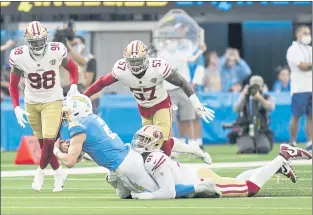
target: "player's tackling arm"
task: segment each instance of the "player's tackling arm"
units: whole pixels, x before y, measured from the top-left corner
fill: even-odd
[[[89,97],[97,93],[103,89],[103,88],[112,84],[118,81],[118,79],[114,76],[112,72],[110,72],[99,79],[94,83],[85,91],[84,95],[88,96]]]
[[[175,71],[172,70],[169,75],[165,77],[165,80],[172,84],[181,88],[189,98],[189,99],[193,106],[198,116],[205,120],[208,123],[214,119],[214,111],[208,108],[201,104],[200,100],[194,92],[190,84],[179,74]]]
[[[185,93],[188,97],[189,97],[194,94],[194,92],[190,85],[185,79],[185,78],[180,75],[180,74],[173,70],[172,70],[169,75],[165,80],[172,84],[181,88]]]
[[[70,168],[74,167],[77,162],[79,155],[81,154],[83,142],[84,142],[86,138],[86,134],[82,133],[75,136],[70,139],[70,145],[68,151],[68,153],[65,153],[61,152],[59,148],[60,146],[59,139],[55,144],[54,149],[54,153],[58,159],[59,160],[67,167]]]

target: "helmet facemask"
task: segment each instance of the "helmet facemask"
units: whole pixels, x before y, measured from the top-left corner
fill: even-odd
[[[147,134],[143,131],[138,131],[134,136],[132,140],[131,144],[137,152],[141,154],[145,152],[150,152],[158,150],[161,146],[161,140],[163,136],[162,133],[158,132],[156,132],[151,136]],[[155,137],[154,135],[155,133]]]
[[[142,57],[140,58],[125,58],[126,60],[126,64],[129,70],[134,74],[139,74],[144,71],[148,68],[148,58],[146,57]]]
[[[42,38],[36,39],[26,39],[27,44],[30,49],[34,55],[40,55],[44,54],[45,50],[46,52],[47,40],[47,36]]]

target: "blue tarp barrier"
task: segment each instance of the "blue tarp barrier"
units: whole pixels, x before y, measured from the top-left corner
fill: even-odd
[[[100,100],[100,115],[107,123],[111,129],[121,137],[123,141],[127,142],[131,141],[133,135],[141,126],[141,121],[135,100],[129,95],[103,95]],[[231,123],[236,119],[237,115],[232,109],[235,102],[239,96],[238,94],[224,93],[200,93],[199,97],[202,102],[215,111],[215,120],[209,124],[202,122],[203,138],[204,143],[213,144],[221,144],[227,142],[227,130],[222,130],[222,123]],[[16,120],[11,102],[9,98],[6,98],[1,104],[1,147],[3,151],[12,150],[16,150],[18,147],[22,136],[27,135],[31,135],[32,131],[29,125],[24,129],[19,126]],[[284,93],[276,94],[274,93],[270,95],[275,98],[276,103],[276,107],[271,116],[271,128],[274,132],[276,142],[289,141],[289,123],[291,118],[290,99],[289,93]],[[302,142],[306,141],[304,127],[305,121],[303,116],[300,123],[299,132],[297,141]],[[64,139],[68,137],[66,128],[62,128],[62,138]],[[24,103],[21,98],[20,102],[22,107]]]

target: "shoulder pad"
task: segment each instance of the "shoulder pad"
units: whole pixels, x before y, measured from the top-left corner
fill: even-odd
[[[114,77],[118,79],[121,74],[122,76],[123,72],[125,75],[126,67],[126,63],[125,59],[121,59],[117,61],[116,62],[113,67],[112,72],[114,76]]]
[[[147,158],[146,157],[145,163],[145,167],[148,172],[152,174],[153,174],[154,171],[158,169],[167,161],[168,157],[168,156],[161,152],[151,152]]]
[[[57,42],[49,42],[47,47],[48,51],[57,56],[61,58],[65,58],[68,54],[68,53],[67,49],[63,43]]]
[[[22,45],[24,46],[17,47],[11,50],[9,58],[9,61],[10,65],[17,67],[18,67],[18,64],[21,59],[23,59],[23,57],[28,50],[28,47],[26,45]]]

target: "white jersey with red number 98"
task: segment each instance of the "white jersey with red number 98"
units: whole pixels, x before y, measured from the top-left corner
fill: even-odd
[[[132,92],[134,97],[139,105],[148,108],[152,107],[160,103],[168,97],[167,92],[163,85],[163,81],[170,75],[171,69],[169,65],[165,60],[158,58],[149,58],[149,65],[143,77],[139,79],[131,73],[131,71],[127,68],[125,60],[121,59],[116,62],[112,70],[114,77],[130,88]]]
[[[67,55],[67,49],[62,43],[56,42],[47,43],[46,52],[40,60],[34,60],[30,54],[28,46],[24,45],[16,48],[11,51],[9,60],[11,65],[17,68],[22,71],[25,79],[25,103],[30,104],[53,102],[54,101],[63,99],[63,90],[60,83],[60,72],[59,68],[61,65],[62,61]]]

